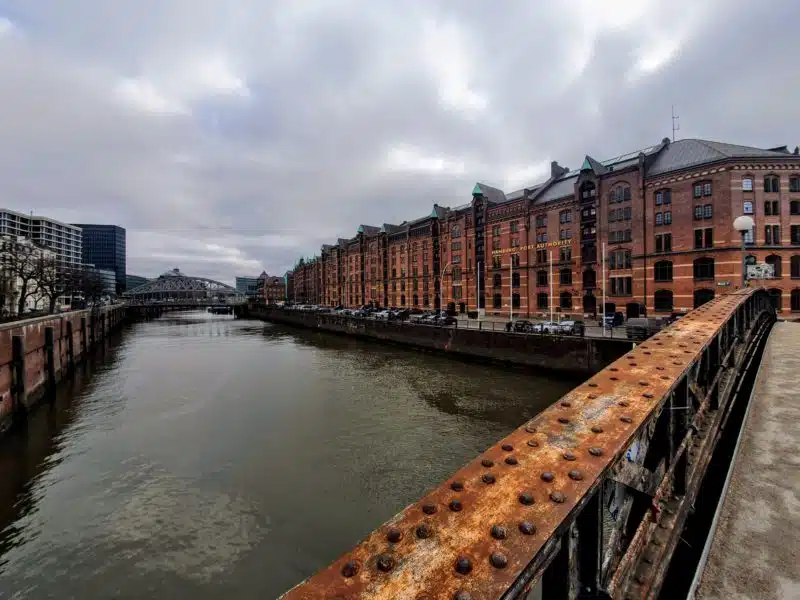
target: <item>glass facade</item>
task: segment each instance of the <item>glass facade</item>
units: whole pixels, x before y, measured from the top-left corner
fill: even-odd
[[[117,293],[120,294],[127,289],[126,268],[126,229],[115,225],[85,224],[74,224],[81,228],[83,245],[82,254],[84,263],[93,265],[98,269],[107,269],[115,272]]]

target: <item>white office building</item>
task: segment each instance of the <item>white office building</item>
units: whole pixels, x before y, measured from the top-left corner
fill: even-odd
[[[82,261],[82,232],[79,227],[41,216],[28,215],[7,209],[0,208],[0,235],[9,235],[28,238],[37,244],[53,251],[60,262],[70,265],[80,265]]]

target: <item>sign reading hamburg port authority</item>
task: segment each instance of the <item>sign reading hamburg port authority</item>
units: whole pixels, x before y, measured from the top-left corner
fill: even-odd
[[[572,240],[568,239],[569,240],[561,240],[553,242],[531,244],[522,246],[518,246],[502,249],[492,251],[492,255],[498,255],[510,253],[517,253],[532,250],[538,250],[557,247],[568,246],[572,244]]]

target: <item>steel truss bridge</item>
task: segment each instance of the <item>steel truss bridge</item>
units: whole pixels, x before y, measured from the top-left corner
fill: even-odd
[[[534,590],[544,598],[657,598],[720,435],[736,403],[746,402],[747,378],[758,362],[759,351],[776,316],[765,290],[744,289],[712,300],[644,342],[467,464],[446,481],[374,531],[352,550],[284,595],[283,600],[340,599],[452,599],[463,600],[527,598]]]
[[[136,306],[146,305],[150,306],[175,307],[196,307],[241,304],[246,300],[235,288],[220,282],[208,278],[186,276],[177,269],[173,269],[156,278],[126,292],[123,296],[129,305]]]

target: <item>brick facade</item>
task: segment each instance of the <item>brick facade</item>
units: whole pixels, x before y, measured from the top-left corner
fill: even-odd
[[[323,248],[322,258],[302,267],[319,270],[319,291],[298,287],[328,305],[360,306],[366,304],[427,309],[439,308],[441,288],[443,305],[462,311],[485,308],[486,313],[499,315],[588,317],[602,312],[604,265],[606,311],[620,311],[630,316],[686,311],[719,293],[740,287],[742,271],[741,237],[733,228],[733,219],[746,213],[756,221],[753,237],[747,240],[748,262],[773,264],[777,276],[754,283],[772,289],[776,304],[783,311],[800,311],[800,155],[783,148],[767,150],[699,140],[681,140],[671,143],[666,139],[649,149],[601,162],[587,156],[580,169],[569,172],[554,161],[548,181],[509,194],[481,183],[475,186],[470,203],[451,209],[435,205],[430,215],[414,221],[380,227],[360,226],[356,237]]]

